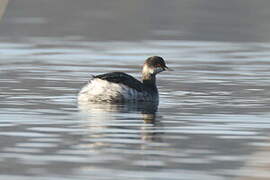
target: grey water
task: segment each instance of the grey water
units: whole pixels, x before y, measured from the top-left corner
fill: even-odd
[[[57,0],[59,1],[13,0],[9,4],[0,26],[0,179],[39,180],[58,179],[135,179],[155,180],[202,179],[212,180],[235,179],[269,179],[270,122],[270,61],[269,24],[268,1],[226,1],[176,1],[86,1]],[[76,97],[81,87],[87,83],[91,75],[115,71],[127,72],[139,79],[142,64],[147,57],[154,55],[162,56],[173,71],[158,74],[158,84],[160,99],[159,107],[148,104],[133,104],[121,105],[99,104],[86,104],[78,105]]]

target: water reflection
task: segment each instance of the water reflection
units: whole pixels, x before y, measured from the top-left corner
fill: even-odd
[[[143,114],[152,114],[152,115],[156,113],[158,109],[158,104],[156,103],[147,102],[133,103],[118,104],[104,103],[83,102],[82,102],[78,102],[78,106],[82,113],[90,113],[103,112],[101,113],[112,112],[124,113],[133,112],[140,112]],[[151,117],[155,120],[154,116]]]
[[[160,129],[162,125],[160,121],[156,119],[158,107],[158,104],[154,103],[138,103],[116,104],[101,103],[83,102],[79,102],[78,106],[83,117],[83,119],[87,119],[87,125],[91,130],[91,138],[99,138],[107,136],[107,132],[116,133],[119,135],[128,133],[132,133],[140,134],[140,138],[142,143],[144,141],[161,142],[160,133]],[[96,145],[102,145],[99,140]],[[155,131],[159,128],[159,132]]]

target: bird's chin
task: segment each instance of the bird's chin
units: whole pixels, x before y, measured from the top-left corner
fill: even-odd
[[[164,69],[160,67],[158,67],[154,69],[153,74],[157,74],[163,71],[164,71]]]

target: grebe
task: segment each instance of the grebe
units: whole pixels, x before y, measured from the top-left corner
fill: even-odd
[[[99,75],[95,76],[90,80],[88,84],[83,87],[79,93],[78,98],[78,102],[99,102],[120,103],[134,101],[154,102],[158,102],[159,97],[158,92],[156,85],[156,74],[166,70],[172,70],[167,67],[165,62],[162,57],[157,56],[153,56],[146,59],[142,69],[142,82],[127,74],[122,72],[113,72]]]

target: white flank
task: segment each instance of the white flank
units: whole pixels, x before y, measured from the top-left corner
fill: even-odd
[[[137,91],[122,84],[108,82],[108,81],[96,78],[92,80],[87,84],[87,85],[83,87],[79,94],[78,99],[79,102],[86,102],[93,101],[91,102],[105,101],[109,102],[114,101],[118,102],[121,101],[130,101],[137,100],[143,97],[141,92],[137,92]]]

